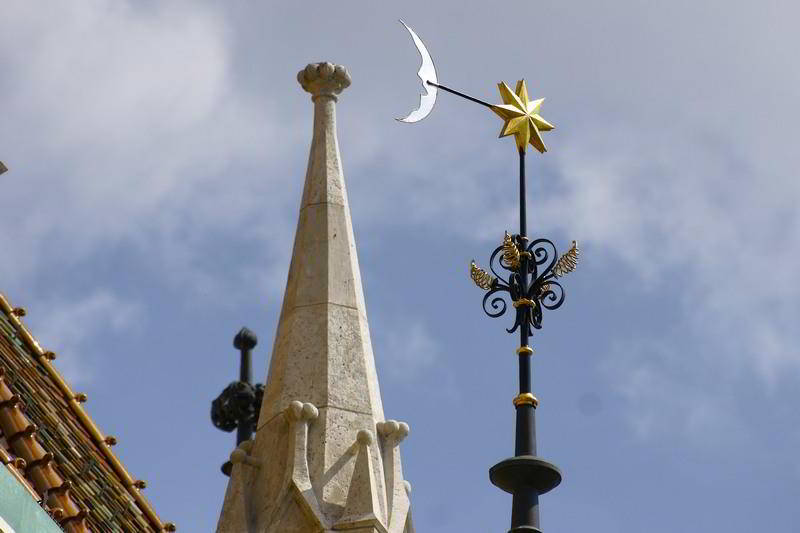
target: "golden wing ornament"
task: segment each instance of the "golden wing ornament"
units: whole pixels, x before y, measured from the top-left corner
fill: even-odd
[[[503,258],[505,262],[511,269],[515,270],[518,268],[520,259],[520,252],[513,240],[513,238],[506,232],[505,232],[503,244]]]
[[[473,260],[470,264],[470,276],[474,283],[480,288],[484,290],[490,290],[496,282],[496,279],[483,269],[478,267]]]
[[[578,260],[579,253],[580,253],[577,242],[573,240],[571,248],[564,254],[560,257],[553,268],[553,273],[556,278],[561,277],[575,270]]]

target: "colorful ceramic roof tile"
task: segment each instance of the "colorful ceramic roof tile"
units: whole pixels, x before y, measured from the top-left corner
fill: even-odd
[[[110,448],[117,441],[113,437],[103,435],[80,404],[86,401],[85,394],[75,394],[53,365],[54,352],[43,350],[21,321],[24,311],[15,307],[0,293],[0,431],[0,460],[50,513],[67,533],[111,533],[166,532],[175,531],[175,525],[162,522],[141,492],[146,483],[133,478]]]

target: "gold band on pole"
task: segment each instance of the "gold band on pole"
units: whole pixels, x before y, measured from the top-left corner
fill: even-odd
[[[533,300],[525,298],[521,298],[518,300],[513,301],[513,306],[516,308],[520,306],[533,306],[534,304]]]
[[[516,353],[519,355],[532,355],[534,352],[533,348],[527,345],[525,345],[518,348],[517,347]]]
[[[519,407],[521,405],[533,405],[534,409],[538,407],[539,403],[538,399],[531,393],[521,393],[513,399],[513,403],[515,407]]]

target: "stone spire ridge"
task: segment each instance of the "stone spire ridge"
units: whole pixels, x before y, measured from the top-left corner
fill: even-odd
[[[344,67],[326,62],[311,64],[298,73],[297,79],[314,103],[314,129],[290,268],[255,439],[241,444],[230,457],[234,465],[216,532],[311,533],[346,530],[356,533],[413,533],[409,499],[410,485],[403,478],[398,445],[409,432],[408,425],[384,417],[371,342],[355,242],[336,131],[335,102],[352,80]]]

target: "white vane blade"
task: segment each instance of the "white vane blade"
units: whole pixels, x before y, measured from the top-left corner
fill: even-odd
[[[438,83],[435,69],[433,61],[425,46],[415,32],[400,19],[400,23],[408,30],[421,57],[422,63],[418,72],[418,75],[422,81],[425,93],[420,96],[420,107],[403,118],[396,119],[401,122],[412,123],[417,122],[425,118],[431,111],[435,103],[438,90],[436,86],[430,84],[427,82]]]

